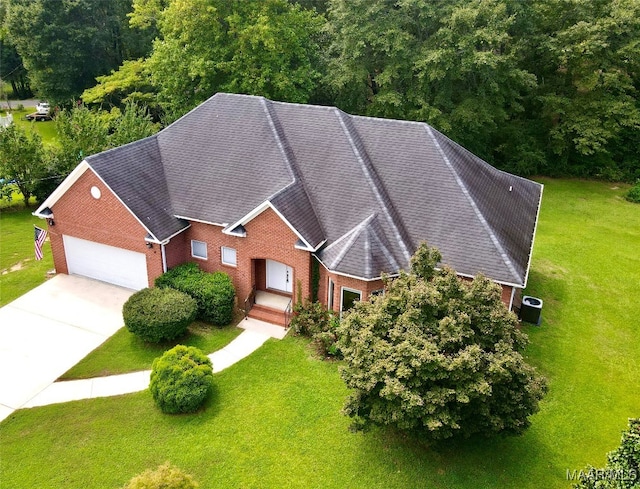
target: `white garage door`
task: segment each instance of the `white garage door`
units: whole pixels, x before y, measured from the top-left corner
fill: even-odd
[[[76,274],[136,290],[148,287],[146,258],[144,254],[73,237],[64,235],[63,239],[68,270],[68,274]]]

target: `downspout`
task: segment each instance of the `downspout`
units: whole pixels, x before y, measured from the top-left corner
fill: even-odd
[[[166,273],[167,271],[166,256],[165,247],[165,243],[161,243],[161,255],[162,259],[163,273]]]
[[[516,289],[516,287],[512,287],[511,297],[510,300],[509,307],[509,311],[512,311],[513,309],[513,305]]]

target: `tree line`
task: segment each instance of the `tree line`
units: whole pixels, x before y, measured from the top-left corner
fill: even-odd
[[[134,102],[146,106],[155,120],[169,123],[219,91],[255,94],[282,101],[335,105],[349,113],[427,122],[495,166],[522,175],[575,176],[634,181],[640,177],[638,146],[640,142],[640,0],[538,0],[532,3],[513,0],[313,0],[9,0],[0,8],[2,59],[10,55],[21,62],[31,87],[37,94],[59,105],[81,97],[86,104],[107,108]],[[3,60],[0,75],[8,81],[8,63]]]

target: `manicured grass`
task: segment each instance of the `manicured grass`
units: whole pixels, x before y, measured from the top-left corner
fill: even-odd
[[[207,354],[211,353],[223,347],[233,340],[242,330],[234,325],[220,328],[200,322],[194,322],[189,328],[188,334],[172,342],[157,344],[147,344],[131,333],[124,327],[109,339],[61,377],[64,380],[95,377],[125,373],[140,370],[150,369],[154,359],[160,356],[167,350],[178,344],[197,347]]]
[[[10,208],[5,201],[0,200],[0,306],[8,303],[42,283],[47,279],[47,271],[53,270],[53,261],[49,241],[45,243],[43,247],[44,258],[39,261],[35,261],[34,240],[34,224],[45,229],[46,225],[42,220],[31,215],[34,207],[26,208],[18,195],[13,200]]]
[[[544,299],[542,327],[523,326],[532,339],[526,355],[550,379],[550,390],[530,428],[522,437],[460,440],[429,448],[411,439],[383,430],[352,434],[348,429],[349,420],[339,413],[347,392],[339,376],[337,363],[322,362],[312,357],[304,341],[289,337],[282,341],[271,340],[252,355],[215,376],[216,393],[202,412],[187,416],[165,416],[156,409],[148,392],[18,411],[0,424],[0,469],[3,487],[75,488],[88,487],[119,487],[135,474],[168,460],[194,476],[203,487],[376,488],[570,488],[565,471],[582,468],[586,463],[603,466],[606,452],[616,447],[629,417],[640,415],[640,347],[638,285],[640,281],[640,206],[623,201],[624,188],[612,189],[612,184],[544,179],[546,186],[528,294]]]
[[[37,132],[41,136],[42,140],[45,145],[57,145],[57,134],[54,121],[30,121],[25,119],[25,115],[35,112],[35,107],[26,107],[21,110],[14,110],[12,111],[14,123],[15,124],[26,129]]]

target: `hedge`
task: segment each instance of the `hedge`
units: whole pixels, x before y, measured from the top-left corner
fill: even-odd
[[[125,303],[122,311],[125,325],[129,331],[146,341],[155,343],[172,340],[179,337],[185,333],[188,327],[196,317],[197,307],[196,301],[186,294],[177,290],[171,289],[147,288],[134,293]]]
[[[235,296],[235,289],[230,278],[226,273],[220,272],[208,273],[201,270],[196,263],[186,263],[170,270],[156,279],[155,286],[163,288],[169,287],[185,293],[192,297],[198,304],[198,319],[220,326],[229,324],[233,319]]]

